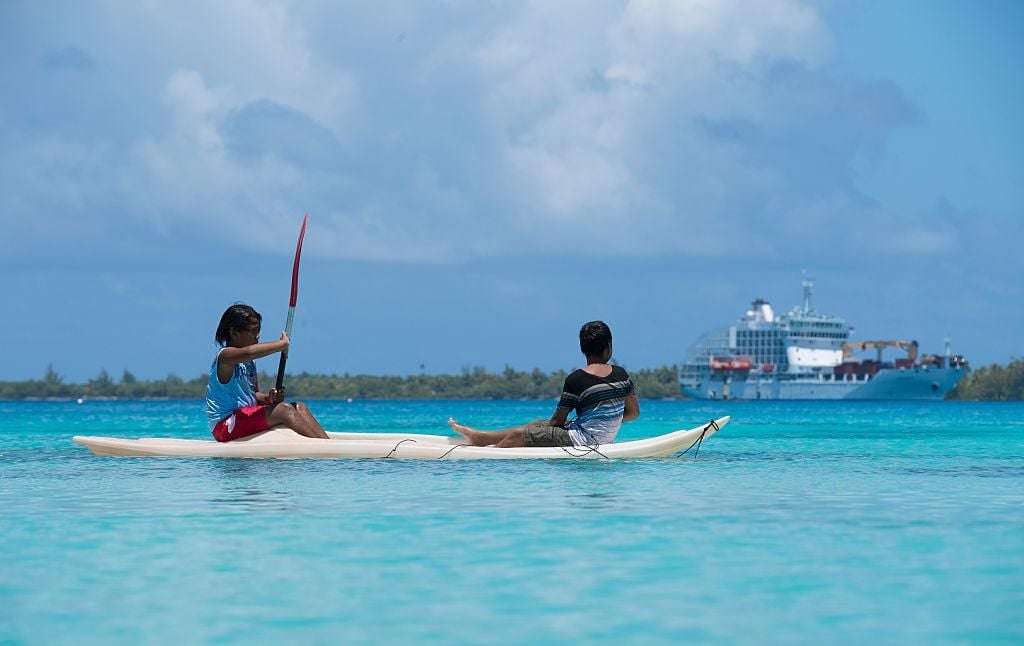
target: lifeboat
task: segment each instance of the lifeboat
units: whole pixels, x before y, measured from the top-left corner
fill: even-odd
[[[711,369],[717,371],[751,371],[753,364],[751,357],[743,356],[736,356],[720,357],[712,357],[709,362]]]
[[[712,357],[709,362],[712,370],[720,371],[725,370],[729,370],[731,367],[731,358],[727,357]]]

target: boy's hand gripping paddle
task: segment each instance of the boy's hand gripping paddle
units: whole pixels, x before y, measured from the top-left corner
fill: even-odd
[[[294,259],[292,275],[290,299],[285,331],[289,338],[291,338],[298,288],[298,274],[303,240],[308,219],[308,214],[306,214],[301,227]],[[276,389],[281,390],[283,386],[283,382],[284,374],[288,353],[287,349],[281,353],[276,381]]]

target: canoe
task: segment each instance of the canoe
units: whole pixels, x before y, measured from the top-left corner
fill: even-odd
[[[107,437],[75,436],[72,441],[88,448],[96,455],[111,456],[213,457],[218,458],[374,458],[463,460],[468,459],[520,459],[529,458],[552,459],[578,458],[595,459],[667,457],[688,450],[726,425],[731,418],[726,416],[687,430],[679,430],[651,438],[587,447],[535,447],[513,448],[477,447],[468,445],[462,436],[451,436],[416,434],[337,432],[329,433],[330,439],[306,438],[287,428],[279,427],[245,438],[226,443],[200,439],[145,438],[133,439]]]

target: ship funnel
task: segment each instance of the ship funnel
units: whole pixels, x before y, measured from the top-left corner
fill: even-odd
[[[757,298],[752,303],[751,310],[748,311],[748,316],[754,320],[763,322],[774,323],[774,313],[768,301],[762,298]]]

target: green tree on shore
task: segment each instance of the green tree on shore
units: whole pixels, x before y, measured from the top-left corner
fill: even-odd
[[[955,389],[950,393],[950,398],[965,400],[973,400],[1018,401],[1024,399],[1024,359],[1015,359],[1005,366],[995,364],[977,369],[962,379]]]

